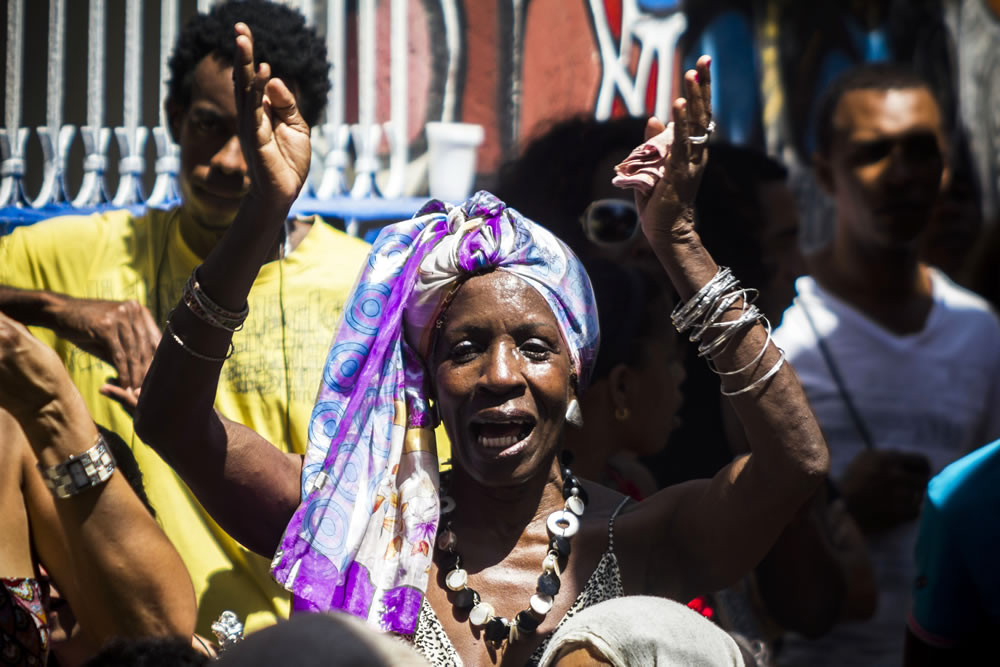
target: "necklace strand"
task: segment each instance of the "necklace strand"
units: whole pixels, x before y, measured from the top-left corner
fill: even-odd
[[[587,495],[580,482],[564,463],[562,467],[564,508],[549,515],[546,525],[550,539],[547,553],[542,563],[542,573],[539,577],[535,594],[531,596],[528,607],[517,614],[513,620],[497,615],[494,607],[482,599],[478,592],[468,586],[468,573],[462,566],[462,559],[457,550],[458,540],[453,528],[452,516],[456,506],[454,500],[448,495],[444,483],[441,489],[441,526],[437,540],[437,548],[446,554],[448,559],[445,580],[446,586],[453,594],[452,604],[455,608],[468,611],[470,624],[474,627],[482,627],[485,638],[495,644],[501,644],[506,641],[513,643],[523,635],[533,634],[554,605],[554,599],[560,590],[561,560],[564,564],[570,555],[570,540],[579,530],[581,517],[588,501]]]

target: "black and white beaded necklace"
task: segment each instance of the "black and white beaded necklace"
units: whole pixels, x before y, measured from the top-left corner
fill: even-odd
[[[455,502],[447,493],[445,478],[441,480],[441,518],[436,547],[444,552],[448,559],[445,580],[447,588],[454,593],[453,604],[456,608],[469,611],[469,621],[473,627],[482,627],[485,638],[495,644],[517,641],[520,636],[534,633],[552,607],[560,588],[561,561],[564,565],[570,553],[570,540],[580,529],[580,520],[588,501],[587,493],[568,467],[569,457],[566,451],[562,465],[564,508],[549,515],[546,524],[550,539],[548,551],[542,563],[542,573],[538,579],[536,592],[530,598],[528,608],[518,613],[513,620],[497,615],[493,605],[481,599],[478,593],[468,585],[468,573],[462,566],[461,556],[457,551],[458,540],[452,528],[451,518],[456,507]]]

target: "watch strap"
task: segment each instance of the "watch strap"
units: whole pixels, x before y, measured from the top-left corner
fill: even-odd
[[[64,461],[53,466],[45,466],[39,462],[38,468],[46,485],[57,498],[68,498],[107,481],[115,470],[114,458],[103,436],[98,432],[95,444],[85,452],[71,456]]]

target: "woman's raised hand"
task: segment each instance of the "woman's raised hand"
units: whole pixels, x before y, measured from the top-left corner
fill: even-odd
[[[236,103],[239,119],[239,133],[242,149],[250,171],[252,185],[250,196],[271,206],[291,206],[306,180],[311,158],[310,129],[297,108],[295,97],[282,80],[272,77],[268,63],[260,63],[255,70],[253,52],[253,35],[245,23],[236,23],[235,55],[233,71]]]
[[[674,127],[672,146],[665,173],[649,194],[636,190],[635,195],[644,233],[655,247],[658,240],[668,243],[682,238],[693,229],[693,206],[701,176],[707,157],[707,140],[713,128],[711,105],[710,57],[702,55],[697,62],[695,70],[687,70],[684,79],[686,96],[675,100],[672,109]],[[652,117],[646,125],[646,140],[666,130],[660,119]]]

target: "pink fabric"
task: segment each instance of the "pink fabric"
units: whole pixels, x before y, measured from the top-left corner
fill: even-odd
[[[667,161],[670,155],[674,131],[674,123],[670,122],[663,132],[653,137],[632,151],[626,159],[615,167],[616,174],[612,181],[613,186],[625,189],[630,188],[638,190],[644,194],[648,194],[665,174]]]

